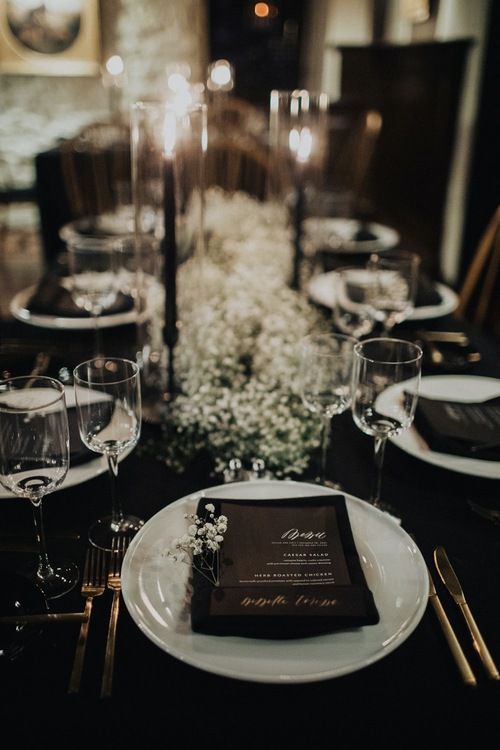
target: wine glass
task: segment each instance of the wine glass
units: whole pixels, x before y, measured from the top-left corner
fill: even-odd
[[[141,429],[141,403],[139,369],[136,363],[126,359],[98,357],[79,364],[74,370],[75,397],[80,437],[85,445],[91,450],[106,456],[111,484],[111,514],[98,519],[89,530],[89,540],[95,546],[105,550],[114,550],[113,544],[120,534],[131,535],[140,529],[144,521],[132,515],[125,515],[118,494],[118,459],[125,451],[137,444]]]
[[[334,415],[342,413],[351,405],[351,383],[353,360],[353,349],[356,339],[347,335],[325,333],[306,336],[301,342],[299,380],[301,397],[306,408],[313,413],[320,415],[322,421],[321,440],[321,457],[319,483],[326,484],[326,458],[331,435],[331,421]],[[330,486],[339,487],[332,482],[327,482]]]
[[[395,325],[401,323],[409,317],[414,309],[417,290],[420,257],[414,253],[403,251],[394,251],[371,255],[367,265],[372,275],[372,282],[368,287],[375,320],[382,324],[383,336],[388,336]]]
[[[396,435],[409,428],[413,421],[417,401],[421,370],[422,349],[416,344],[402,340],[382,337],[369,339],[357,343],[354,348],[354,362],[352,408],[355,425],[365,433],[374,437],[374,456],[375,470],[370,502],[376,507],[389,512],[393,512],[390,506],[381,502],[381,480],[386,442],[388,437]],[[396,394],[392,391],[393,386],[398,386]]]
[[[78,568],[72,563],[53,565],[48,556],[42,510],[42,498],[57,489],[66,477],[69,465],[69,432],[64,387],[61,382],[46,376],[21,376],[0,381],[0,481],[3,486],[19,497],[28,498],[32,505],[36,534],[39,542],[38,563],[35,580],[46,599],[56,598],[70,591],[78,582]]]
[[[73,234],[67,238],[66,245],[70,278],[70,289],[73,300],[77,306],[90,314],[94,320],[95,342],[95,353],[96,357],[101,351],[100,328],[100,317],[104,309],[111,307],[115,303],[120,287],[121,278],[119,273],[122,256],[122,243],[120,239],[109,237],[96,237],[89,235],[79,235]]]
[[[335,325],[342,333],[350,335],[358,339],[369,334],[373,330],[375,322],[371,300],[371,293],[372,274],[366,267],[346,266],[335,269],[335,288],[333,318]]]

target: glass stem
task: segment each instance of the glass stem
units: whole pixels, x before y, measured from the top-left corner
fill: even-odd
[[[374,478],[371,497],[371,502],[376,508],[380,507],[381,484],[382,474],[382,469],[384,458],[386,442],[387,442],[387,436],[382,437],[375,437],[374,446],[374,463],[375,467]]]
[[[123,512],[121,504],[118,498],[118,454],[107,453],[107,458],[111,489],[111,517],[112,515],[111,526],[113,531],[118,531],[120,524],[123,519]]]
[[[54,573],[52,566],[50,564],[47,551],[45,534],[42,511],[42,499],[31,499],[35,529],[38,542],[39,553],[38,554],[38,560],[37,577],[43,581],[51,577]]]
[[[327,453],[330,441],[331,425],[331,418],[322,414],[321,450],[320,482],[324,485],[326,478],[326,473]]]

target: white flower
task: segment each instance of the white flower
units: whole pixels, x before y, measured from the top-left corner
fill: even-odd
[[[211,503],[209,503],[205,505],[205,508],[208,512],[213,513],[215,512],[215,506]]]

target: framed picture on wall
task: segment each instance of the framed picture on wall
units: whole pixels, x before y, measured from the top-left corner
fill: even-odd
[[[89,76],[98,75],[100,71],[99,0],[0,0],[0,73],[6,74],[56,76]]]

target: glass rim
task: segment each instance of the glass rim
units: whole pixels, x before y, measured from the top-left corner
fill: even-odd
[[[130,359],[117,357],[94,357],[77,364],[73,370],[73,376],[79,383],[93,385],[98,384],[108,386],[114,385],[128,381],[139,375],[140,369],[137,363]],[[92,363],[101,361],[104,362],[115,362],[126,363],[132,366],[133,372],[127,376],[104,382],[81,377],[76,371],[87,366],[88,366]]]
[[[392,248],[379,251],[374,251],[370,253],[368,262],[372,262],[373,257],[382,260],[396,261],[399,259],[405,260],[413,263],[420,264],[422,260],[419,254],[411,250]]]
[[[354,352],[359,358],[369,362],[384,364],[410,364],[419,361],[423,355],[423,351],[421,347],[413,342],[403,339],[387,337],[372,337],[372,338],[357,342],[354,347]],[[385,359],[379,359],[365,355],[361,351],[362,347],[373,342],[389,342],[402,344],[408,347],[411,347],[417,352],[415,356],[412,356],[407,359],[402,359],[393,361]]]
[[[0,381],[0,411],[7,412],[17,411],[20,412],[28,412],[39,411],[47,408],[57,403],[62,399],[65,401],[65,387],[63,383],[55,378],[49,376],[37,375],[23,375],[4,379]],[[1,394],[7,391],[4,386],[10,383],[20,382],[22,381],[43,381],[50,384],[57,393],[53,399],[42,405],[21,407],[6,407],[1,401]],[[16,389],[12,392],[18,391],[23,389]]]

